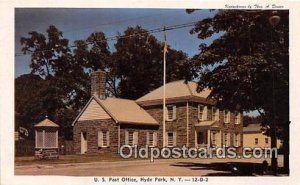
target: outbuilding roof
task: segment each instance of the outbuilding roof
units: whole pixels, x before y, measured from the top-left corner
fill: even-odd
[[[243,130],[244,133],[257,132],[262,132],[261,129],[261,127],[244,127]]]
[[[147,112],[134,101],[132,100],[124,99],[109,97],[103,100],[96,97],[97,96],[92,96],[88,103],[74,121],[73,126],[79,118],[83,113],[89,105],[93,99],[102,107],[98,107],[104,109],[109,116],[114,120],[119,123],[142,125],[158,125],[158,122]]]
[[[200,92],[197,92],[197,83],[192,81],[178,80],[180,81],[176,81],[172,82],[166,84],[166,99],[188,99],[195,98],[206,99],[209,95],[211,92],[211,90],[207,88]],[[146,102],[161,101],[163,98],[163,86],[160,87],[147,94],[136,100],[137,103],[142,104]]]
[[[52,121],[47,118],[44,119],[44,120],[33,126],[36,127],[59,127],[59,125],[58,125]]]

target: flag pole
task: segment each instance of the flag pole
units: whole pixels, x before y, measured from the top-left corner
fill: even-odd
[[[166,118],[166,99],[165,101],[166,95],[166,90],[165,86],[166,82],[166,57],[167,47],[166,34],[166,30],[164,26],[164,46],[163,55],[164,53],[163,60],[163,147],[166,147],[166,132],[165,134],[166,130],[165,126]]]

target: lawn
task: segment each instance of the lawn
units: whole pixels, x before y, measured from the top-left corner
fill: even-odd
[[[59,159],[39,160],[35,160],[33,156],[25,157],[15,157],[15,165],[18,166],[26,165],[43,164],[57,164],[76,163],[82,163],[95,162],[112,161],[129,160],[133,160],[133,158],[131,159],[123,159],[120,155],[116,154],[86,154],[84,155],[61,155],[60,154]]]

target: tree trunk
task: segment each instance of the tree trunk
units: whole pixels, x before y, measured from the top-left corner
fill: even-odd
[[[275,121],[273,119],[273,123],[271,125],[270,123],[271,139],[271,148],[277,148],[276,133]],[[273,174],[273,175],[277,175],[277,168],[278,166],[276,153],[272,152],[271,161],[271,167]]]
[[[288,122],[285,127],[284,130],[283,144],[284,160],[284,167],[283,172],[287,174],[289,174],[289,149],[290,151],[289,142],[289,127],[290,122]]]

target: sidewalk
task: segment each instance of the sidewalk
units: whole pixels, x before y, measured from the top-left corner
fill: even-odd
[[[77,163],[53,164],[39,164],[20,166],[15,166],[15,175],[51,175],[84,176],[160,176],[197,176],[201,175],[214,176],[226,176],[245,175],[247,176],[256,174],[252,173],[262,163],[263,159],[201,159],[158,159],[153,162],[146,160],[116,161],[105,161],[99,162]],[[238,172],[232,172],[236,168]]]

